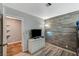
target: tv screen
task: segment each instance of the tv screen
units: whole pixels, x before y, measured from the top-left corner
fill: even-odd
[[[40,37],[41,35],[41,29],[32,29],[31,32],[31,38]]]

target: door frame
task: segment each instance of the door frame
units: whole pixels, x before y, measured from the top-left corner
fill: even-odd
[[[4,19],[4,30],[3,29],[4,35],[3,44],[7,44],[7,40],[6,35],[7,34],[6,31],[6,20],[5,19],[8,18],[18,20],[22,21],[21,22],[21,32],[22,40],[21,38],[22,47],[22,51],[24,51],[23,47],[24,49],[24,35],[23,37],[24,33],[24,22],[22,18],[15,17],[11,16],[5,16]],[[7,47],[6,45],[3,49],[3,55],[6,56],[7,56]]]

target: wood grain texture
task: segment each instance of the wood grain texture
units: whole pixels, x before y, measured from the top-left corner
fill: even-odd
[[[77,48],[76,44],[77,46],[76,39],[76,21],[78,20],[79,14],[79,10],[77,14],[74,12],[72,15],[72,13],[60,16],[46,20],[45,23],[46,24],[50,25],[49,26],[49,28],[47,27],[45,27],[45,31],[46,31],[45,33],[46,37],[45,35],[47,42],[54,44],[63,48],[70,49],[68,50],[76,51],[76,46]],[[48,33],[49,32],[51,33]]]
[[[9,44],[7,47],[7,55],[10,56],[17,54],[23,51],[22,50],[21,42],[17,42],[19,43]]]

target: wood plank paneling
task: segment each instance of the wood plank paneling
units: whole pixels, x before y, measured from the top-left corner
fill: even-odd
[[[76,51],[76,25],[75,25],[77,20],[78,20],[79,15],[79,11],[78,11],[77,15],[75,11],[72,15],[72,13],[60,16],[46,20],[45,23],[46,24],[50,25],[49,26],[49,28],[47,27],[45,27],[45,33],[46,37],[45,35],[47,42],[54,44],[63,48],[70,49],[68,50]]]

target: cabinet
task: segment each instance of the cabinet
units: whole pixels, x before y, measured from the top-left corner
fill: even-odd
[[[32,54],[38,51],[42,48],[45,47],[45,39],[43,38],[39,38],[35,39],[29,39],[28,42],[28,51]]]

